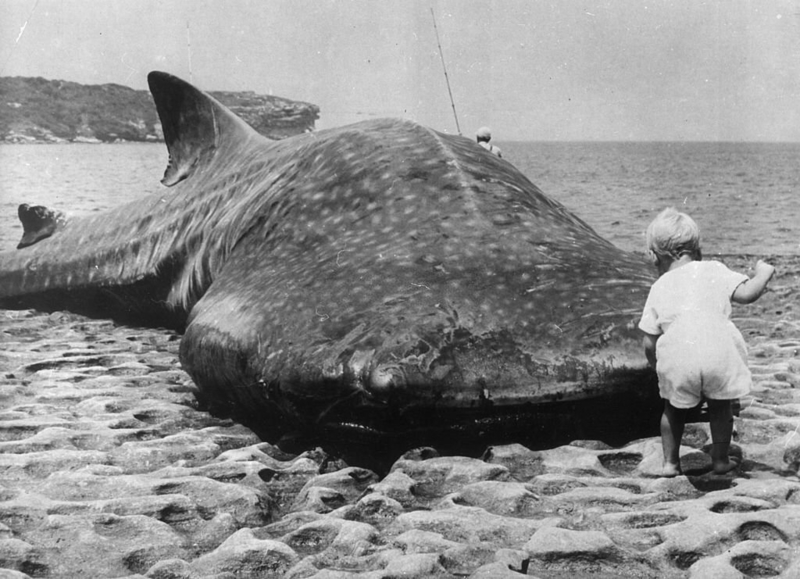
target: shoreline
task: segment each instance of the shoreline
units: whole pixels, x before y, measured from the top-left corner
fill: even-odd
[[[163,138],[159,139],[158,138],[135,140],[116,139],[112,141],[107,141],[91,138],[84,138],[73,140],[47,140],[32,138],[22,138],[19,140],[10,140],[6,139],[0,141],[0,145],[71,145],[75,144],[82,145],[106,145],[129,144],[164,144]]]
[[[746,338],[755,387],[743,401],[733,447],[744,458],[739,470],[726,477],[709,474],[707,423],[688,424],[681,455],[686,476],[660,479],[661,450],[658,436],[635,440],[618,448],[587,439],[536,452],[516,444],[490,446],[481,457],[439,456],[435,449],[421,449],[397,458],[386,476],[345,464],[316,448],[294,456],[282,452],[233,421],[213,417],[197,406],[195,388],[176,360],[179,336],[173,332],[124,326],[61,312],[0,311],[0,570],[2,577],[63,577],[194,578],[257,575],[268,577],[518,577],[523,569],[533,576],[585,578],[657,576],[671,578],[747,575],[793,577],[800,573],[800,320],[800,255],[709,254],[741,272],[763,257],[778,269],[767,294],[750,306],[734,306],[733,320]]]

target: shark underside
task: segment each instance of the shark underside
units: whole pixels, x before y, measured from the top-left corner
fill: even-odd
[[[398,436],[474,426],[480,432],[515,424],[536,431],[535,418],[566,404],[586,404],[622,424],[631,411],[599,403],[615,397],[637,403],[654,395],[654,377],[641,351],[636,324],[654,274],[643,258],[620,250],[542,192],[510,164],[461,136],[449,136],[401,119],[375,120],[275,141],[262,137],[211,97],[168,73],[153,72],[148,77],[170,154],[163,191],[96,216],[63,220],[19,250],[0,253],[0,306],[7,308],[67,309],[139,323],[166,325],[183,330],[180,360],[214,410],[239,417],[269,439],[291,432],[393,433]]]

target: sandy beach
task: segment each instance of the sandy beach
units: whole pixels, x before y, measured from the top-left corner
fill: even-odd
[[[752,306],[735,306],[734,319],[748,343],[754,386],[737,417],[734,450],[742,456],[742,466],[729,476],[710,475],[708,424],[689,425],[681,454],[685,476],[660,478],[661,451],[659,437],[636,440],[620,448],[585,440],[538,452],[513,444],[488,448],[482,457],[442,456],[433,448],[420,449],[398,458],[385,476],[335,460],[316,448],[296,456],[283,453],[234,422],[213,417],[197,405],[194,386],[180,367],[176,353],[180,337],[167,331],[120,326],[67,313],[0,311],[0,578],[147,577],[155,579],[245,577],[332,578],[355,577],[616,577],[800,577],[800,319],[797,308],[800,291],[800,256],[766,256],[778,268],[768,293]],[[719,256],[733,269],[748,271],[756,256]]]

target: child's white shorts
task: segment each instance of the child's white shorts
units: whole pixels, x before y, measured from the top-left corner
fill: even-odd
[[[702,397],[720,400],[741,398],[750,392],[751,375],[747,365],[747,353],[744,339],[736,327],[728,319],[683,316],[674,322],[657,342],[657,371],[661,398],[668,399],[675,408],[693,408],[701,402]]]

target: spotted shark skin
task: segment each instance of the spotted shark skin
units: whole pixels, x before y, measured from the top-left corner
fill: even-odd
[[[650,379],[635,325],[655,273],[641,257],[619,250],[557,202],[548,198],[518,170],[463,137],[446,135],[402,119],[375,120],[275,141],[262,137],[206,93],[167,73],[153,72],[148,77],[171,158],[163,182],[169,189],[96,216],[72,219],[50,236],[29,247],[0,254],[0,305],[7,307],[68,308],[95,315],[125,315],[183,329],[180,362],[212,406],[241,417],[273,436],[295,429],[318,430],[337,427],[402,433],[417,428],[444,427],[464,416],[473,421],[552,403],[636,392]]]

